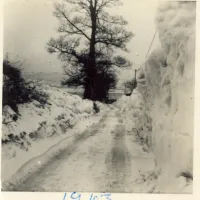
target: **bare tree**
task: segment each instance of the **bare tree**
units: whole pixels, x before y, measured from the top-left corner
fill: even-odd
[[[102,78],[110,76],[110,86],[108,83],[108,87],[112,87],[112,79],[114,84],[116,83],[116,79],[113,74],[113,66],[122,67],[129,67],[131,63],[123,57],[116,54],[116,50],[128,51],[125,44],[133,37],[132,33],[123,29],[128,23],[120,16],[112,16],[108,13],[107,9],[114,6],[120,5],[120,0],[63,0],[64,4],[55,4],[55,8],[54,15],[58,18],[60,25],[57,31],[61,34],[58,39],[51,38],[48,43],[48,52],[53,53],[58,53],[58,58],[65,62],[64,71],[69,76],[67,80],[62,83],[72,85],[83,85],[85,89],[84,93],[84,97],[93,100],[102,100],[98,90],[99,84],[103,85],[105,80]],[[67,4],[71,4],[72,9],[66,9]]]

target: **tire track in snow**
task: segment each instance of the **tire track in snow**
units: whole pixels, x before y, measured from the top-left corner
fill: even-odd
[[[117,193],[126,191],[126,178],[128,175],[129,170],[130,166],[130,159],[128,151],[125,142],[125,128],[123,124],[117,124],[114,131],[112,143],[112,147],[110,151],[107,155],[105,161],[106,167],[107,165],[107,170],[109,173],[109,182],[107,187],[109,188],[109,192],[117,192]]]
[[[148,191],[143,189],[143,185],[146,187],[144,183],[140,184],[136,181],[141,172],[145,172],[151,168],[152,160],[149,154],[143,152],[142,147],[133,140],[134,135],[129,136],[126,131],[123,122],[123,117],[117,109],[113,109],[104,116],[103,116],[99,122],[80,134],[76,134],[70,142],[71,143],[65,143],[67,148],[64,148],[58,153],[47,163],[41,167],[41,169],[31,175],[24,181],[15,185],[9,191],[41,191],[50,192],[54,191],[59,192],[72,192],[75,190],[78,192],[132,192]]]

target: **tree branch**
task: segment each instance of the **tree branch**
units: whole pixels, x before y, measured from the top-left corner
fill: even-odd
[[[78,31],[71,31],[77,34],[78,33],[84,36],[90,41],[89,35],[88,37],[87,34],[82,30],[74,23],[73,24],[72,20],[69,19],[66,14],[64,8],[61,8],[63,7],[59,4],[60,5],[56,5],[56,10],[55,15],[59,18],[63,17],[69,24],[70,25],[76,29]]]

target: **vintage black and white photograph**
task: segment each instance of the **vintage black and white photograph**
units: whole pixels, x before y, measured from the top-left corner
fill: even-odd
[[[182,194],[193,194],[193,150],[194,116],[195,55],[196,15],[196,1],[123,0],[5,0],[4,5],[4,21],[2,95],[1,171],[2,192],[67,192],[128,193]]]

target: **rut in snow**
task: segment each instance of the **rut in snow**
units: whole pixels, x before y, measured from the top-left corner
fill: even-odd
[[[154,167],[151,155],[144,152],[139,144],[134,139],[134,135],[127,134],[126,128],[123,122],[121,114],[118,111],[118,109],[113,109],[101,118],[101,119],[98,123],[93,125],[81,133],[76,133],[72,139],[67,143],[63,143],[67,145],[58,153],[54,156],[38,170],[28,176],[22,181],[15,182],[10,188],[6,188],[6,191],[32,191],[49,192],[54,191],[61,192],[72,191],[76,190],[78,192],[138,192],[143,190],[143,185],[137,183],[136,179],[140,176],[140,172],[146,172],[150,170]]]

